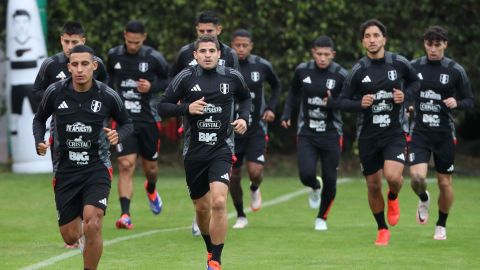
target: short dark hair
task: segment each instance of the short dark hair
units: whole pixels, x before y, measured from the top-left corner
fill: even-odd
[[[429,41],[448,41],[448,31],[442,27],[437,25],[433,25],[435,26],[430,26],[425,32],[423,36],[423,39]]]
[[[12,17],[15,18],[17,16],[28,16],[29,20],[31,17],[28,11],[27,10],[19,9],[15,11]]]
[[[211,42],[214,43],[218,51],[219,49],[220,51],[220,45],[218,40],[215,36],[209,35],[202,35],[198,37],[194,44],[194,47],[195,51],[198,50],[200,42],[201,43]]]
[[[74,53],[89,53],[93,58],[94,54],[94,50],[90,47],[86,45],[81,44],[73,47],[70,51],[70,55]]]
[[[245,29],[236,29],[232,34],[231,38],[232,42],[236,37],[242,37],[249,38],[251,42],[252,40],[252,33]]]
[[[335,47],[333,40],[329,37],[324,35],[319,37],[313,42],[313,48],[320,47],[328,47],[334,50],[334,45]]]
[[[210,10],[206,10],[198,14],[195,23],[197,25],[200,23],[211,23],[215,25],[216,25],[220,24],[220,20],[218,16],[214,11]]]
[[[360,27],[361,39],[363,39],[364,34],[367,28],[373,26],[377,26],[380,30],[381,31],[383,36],[386,37],[387,35],[387,29],[385,25],[382,22],[377,19],[369,19],[361,24]]]
[[[134,33],[144,34],[145,33],[145,29],[144,25],[141,21],[137,20],[132,20],[127,23],[125,27],[125,32]]]
[[[63,26],[62,30],[62,34],[75,35],[77,35],[84,36],[85,32],[83,27],[81,23],[80,22],[72,21],[67,21]]]

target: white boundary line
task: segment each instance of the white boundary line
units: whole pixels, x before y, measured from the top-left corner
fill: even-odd
[[[116,244],[121,242],[148,236],[159,233],[186,230],[190,228],[190,226],[180,227],[168,228],[164,229],[152,230],[140,233],[122,237],[115,238],[110,240],[104,241],[103,246],[105,247]],[[80,254],[79,250],[75,250],[66,252],[29,266],[24,267],[18,270],[35,270],[43,268],[54,264]],[[262,208],[272,206],[286,202],[294,198],[304,194],[310,191],[310,188],[304,188],[297,191],[283,195],[279,197],[273,199],[262,203]],[[337,180],[337,184],[341,184],[350,182],[354,179],[348,178],[342,178]],[[236,216],[236,212],[232,212],[228,214],[228,220]],[[251,212],[250,208],[243,210],[247,213]]]

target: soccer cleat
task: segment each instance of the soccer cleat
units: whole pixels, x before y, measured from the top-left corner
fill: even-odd
[[[78,243],[78,245],[79,249],[82,254],[84,253],[85,243],[85,235],[83,235],[79,238]]]
[[[129,230],[133,229],[133,225],[131,221],[130,216],[127,214],[123,214],[116,222],[115,224],[117,229],[125,229]]]
[[[440,226],[437,225],[435,228],[435,233],[433,237],[434,240],[446,240],[447,238],[446,231],[446,227]]]
[[[252,211],[256,212],[256,211],[260,210],[262,202],[262,199],[260,190],[259,188],[255,191],[251,191],[251,204],[250,206]]]
[[[79,248],[79,243],[77,242],[71,245],[67,244],[68,243],[64,243],[64,248],[70,249],[74,249]]]
[[[389,244],[390,236],[390,231],[387,229],[380,229],[377,234],[377,238],[375,242],[375,245],[380,246],[386,246]]]
[[[400,216],[399,200],[398,197],[394,200],[391,200],[387,199],[387,203],[388,207],[387,216],[388,223],[392,226],[394,226],[398,223]]]
[[[325,220],[321,218],[316,218],[315,223],[315,227],[314,225],[315,230],[320,231],[326,231],[328,229],[327,225],[326,220]]]
[[[416,215],[416,219],[418,224],[426,224],[428,220],[429,214],[430,195],[429,195],[428,191],[426,191],[427,197],[428,195],[428,200],[424,202],[420,200],[419,201],[417,210]]]
[[[191,228],[192,236],[196,237],[201,236],[201,232],[196,221],[196,219],[194,216],[194,220],[193,220]]]
[[[321,189],[312,189],[309,193],[308,198],[309,204],[311,209],[316,209],[320,207],[321,197]]]
[[[147,187],[148,181],[144,181],[146,182],[144,184],[151,211],[153,212],[153,214],[157,215],[161,213],[163,204],[162,200],[159,194],[155,189],[155,193],[151,194],[147,191]]]
[[[207,268],[207,270],[220,270],[222,269],[220,263],[216,261],[212,260],[211,259],[208,263]]]
[[[248,224],[248,221],[246,217],[238,217],[235,224],[234,224],[232,228],[235,229],[241,229],[245,228]]]

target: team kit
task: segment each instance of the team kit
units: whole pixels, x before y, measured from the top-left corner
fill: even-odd
[[[262,206],[261,188],[268,141],[268,126],[277,118],[284,129],[296,127],[298,172],[301,183],[310,189],[307,197],[308,207],[319,210],[313,224],[314,232],[328,231],[327,220],[336,195],[337,174],[343,143],[342,110],[357,114],[357,137],[361,171],[366,180],[369,206],[377,226],[375,246],[388,246],[391,237],[389,227],[397,224],[400,218],[399,195],[402,187],[404,168],[407,164],[411,188],[419,199],[416,214],[417,224],[427,224],[431,199],[426,182],[429,162],[432,156],[439,189],[438,217],[433,235],[433,240],[447,240],[446,223],[453,200],[452,176],[454,168],[456,136],[454,117],[455,111],[473,109],[474,98],[468,77],[462,66],[444,55],[448,42],[448,33],[442,26],[430,26],[423,34],[425,56],[410,61],[398,54],[386,50],[387,29],[383,23],[375,19],[368,19],[360,25],[360,35],[365,54],[349,71],[335,61],[335,43],[329,36],[320,36],[311,43],[311,59],[295,67],[281,116],[276,114],[282,89],[280,80],[269,61],[252,53],[254,41],[252,33],[245,29],[235,29],[228,45],[219,41],[222,29],[218,15],[212,11],[203,11],[197,17],[194,25],[198,39],[180,48],[174,63],[169,64],[160,52],[144,44],[148,32],[142,22],[135,20],[128,22],[124,29],[124,43],[110,49],[104,63],[86,43],[86,35],[81,23],[70,21],[64,24],[60,38],[63,51],[46,59],[36,78],[33,91],[38,107],[33,123],[36,150],[39,156],[51,152],[54,171],[54,189],[59,228],[66,248],[81,248],[84,269],[97,269],[103,249],[101,232],[110,194],[112,175],[111,151],[118,164],[118,197],[121,211],[114,225],[117,229],[134,230],[130,207],[133,194],[133,177],[139,158],[145,178],[144,186],[148,205],[154,215],[160,215],[164,205],[159,191],[158,164],[161,119],[176,117],[182,118],[183,152],[186,184],[193,208],[192,235],[202,237],[205,243],[206,264],[202,265],[208,270],[222,269],[221,257],[227,233],[227,198],[230,193],[237,215],[233,229],[248,228],[248,220],[244,209],[241,171],[245,165],[249,181],[249,203],[252,211],[259,211]],[[45,138],[47,120],[51,116],[50,138]],[[382,193],[383,178],[388,186],[387,195]],[[299,115],[295,122],[291,119],[292,115]],[[265,93],[266,83],[270,91]]]

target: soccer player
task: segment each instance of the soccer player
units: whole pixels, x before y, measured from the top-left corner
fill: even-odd
[[[411,182],[411,187],[420,199],[416,215],[418,224],[426,224],[428,220],[430,196],[427,190],[426,178],[428,169],[428,163],[432,154],[434,160],[440,194],[438,200],[439,214],[433,238],[437,240],[446,240],[446,222],[453,200],[452,175],[454,171],[454,161],[456,138],[453,111],[471,109],[474,105],[474,98],[468,77],[463,67],[451,59],[443,56],[448,44],[448,35],[446,30],[439,26],[431,26],[425,32],[423,38],[426,55],[411,62],[417,72],[421,85],[419,92],[415,95],[414,120],[411,129],[411,140],[409,144],[409,158]]]
[[[200,12],[195,21],[197,37],[207,34],[218,38],[221,33],[222,29],[219,16],[214,12],[210,10]],[[174,62],[170,71],[170,80],[186,67],[197,65],[197,61],[193,55],[195,42],[193,42],[182,47],[178,53],[175,62]],[[239,68],[238,58],[234,50],[227,45],[219,41],[220,45],[220,58],[218,62],[219,65],[223,65],[227,67],[231,67],[238,70]],[[201,234],[195,217],[192,223],[191,231],[193,236],[200,236]],[[179,130],[183,130],[183,126],[182,128]]]
[[[267,123],[272,122],[275,118],[274,111],[278,102],[281,89],[281,85],[279,80],[270,63],[266,60],[256,55],[250,54],[253,47],[252,36],[250,32],[244,29],[236,29],[232,35],[231,46],[236,52],[239,58],[240,70],[249,89],[252,100],[252,108],[248,120],[248,131],[243,135],[235,135],[235,151],[236,161],[233,165],[230,186],[230,192],[237,214],[237,219],[232,228],[239,229],[244,228],[249,224],[245,213],[243,209],[243,191],[241,185],[241,167],[245,157],[247,161],[246,165],[250,180],[250,193],[251,201],[250,208],[254,211],[260,210],[261,206],[261,193],[259,187],[263,179],[263,171],[265,160],[265,153],[267,141]],[[271,95],[267,104],[265,100],[264,87],[263,89],[264,82],[268,82],[271,88]]]
[[[93,270],[97,268],[103,250],[102,229],[102,221],[106,211],[111,184],[111,176],[112,172],[109,149],[110,144],[114,145],[126,138],[133,131],[133,126],[120,98],[117,93],[106,85],[93,79],[93,73],[98,65],[95,59],[93,50],[85,45],[78,45],[71,49],[68,68],[73,77],[50,85],[46,91],[33,121],[33,131],[37,153],[44,156],[51,143],[44,141],[47,118],[53,115],[55,123],[53,151],[57,153],[58,160],[54,162],[54,177],[53,182],[58,219],[61,235],[66,243],[72,245],[81,239],[83,255],[84,269]],[[111,116],[119,123],[119,131],[104,127]]]
[[[107,67],[110,78],[110,86],[118,92],[121,97],[128,112],[134,123],[134,131],[117,149],[118,155],[119,177],[118,187],[121,210],[120,218],[116,222],[116,228],[121,229],[133,229],[130,213],[130,205],[133,194],[133,177],[138,154],[142,157],[143,170],[146,178],[144,185],[151,210],[156,215],[160,214],[162,207],[162,200],[156,188],[158,168],[157,160],[160,146],[159,130],[160,124],[156,110],[151,103],[152,97],[161,91],[165,90],[168,84],[168,65],[162,54],[150,47],[143,44],[147,36],[143,23],[135,19],[126,24],[124,31],[124,44],[110,49],[108,54]]]
[[[60,38],[60,42],[62,46],[62,51],[48,58],[43,62],[35,80],[32,91],[36,101],[35,104],[36,109],[42,98],[44,93],[50,84],[57,82],[71,76],[68,66],[69,61],[70,51],[74,46],[85,44],[86,40],[84,28],[79,22],[71,21],[67,21],[63,26]],[[108,81],[108,77],[106,69],[100,57],[94,56],[94,60],[96,61],[98,66],[96,70],[94,70],[94,78],[105,83]],[[50,143],[54,142],[52,135],[54,133],[55,123],[52,121],[50,125]],[[65,244],[65,248],[77,248],[78,244],[71,245]],[[56,157],[54,152],[51,152],[52,162],[55,163]]]
[[[392,226],[396,225],[400,217],[400,212],[398,196],[403,183],[403,171],[406,158],[406,141],[405,134],[408,130],[404,105],[405,93],[413,93],[419,86],[419,82],[415,72],[410,64],[404,57],[385,50],[387,29],[381,22],[375,19],[370,19],[361,24],[360,29],[362,44],[366,51],[366,56],[360,59],[351,70],[344,84],[340,97],[340,108],[358,111],[357,133],[359,153],[362,171],[367,183],[369,205],[378,226],[376,245],[388,245],[390,237],[390,232],[385,221],[384,212],[385,203],[382,193],[382,174],[386,178],[388,186],[387,200],[388,210],[387,215],[388,223]]]
[[[227,231],[227,213],[226,208],[231,169],[234,152],[234,132],[241,134],[245,133],[251,105],[250,94],[242,76],[237,70],[217,64],[220,57],[220,45],[216,37],[207,35],[199,37],[195,44],[194,56],[198,65],[186,68],[175,77],[168,87],[162,101],[157,107],[161,116],[184,116],[185,134],[183,155],[187,186],[195,207],[198,224],[207,248],[208,270],[221,270],[221,255]],[[239,101],[238,118],[234,120],[234,98]],[[184,101],[178,104],[180,100]]]
[[[300,111],[298,121],[298,141],[297,150],[299,175],[302,184],[312,189],[309,194],[309,203],[311,208],[319,209],[314,226],[315,230],[323,231],[327,230],[326,220],[336,194],[337,171],[340,157],[342,140],[342,128],[343,124],[339,110],[328,107],[328,97],[338,97],[347,74],[346,70],[333,60],[336,54],[333,40],[327,36],[320,36],[314,41],[311,51],[313,59],[298,66],[295,71],[281,120],[281,125],[285,128],[291,127],[291,112],[301,99]],[[319,158],[321,162],[321,178],[317,179],[316,168]]]

